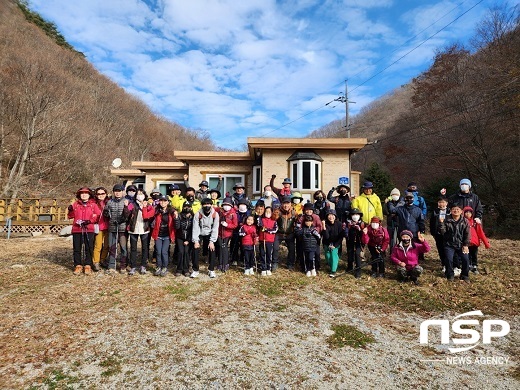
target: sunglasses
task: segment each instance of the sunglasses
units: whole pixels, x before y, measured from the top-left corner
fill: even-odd
[[[104,192],[102,193],[96,193],[96,195],[99,195],[97,196],[102,195],[106,195],[106,193]]]

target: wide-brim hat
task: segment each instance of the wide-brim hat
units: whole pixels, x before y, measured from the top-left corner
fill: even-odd
[[[203,180],[203,182],[202,180],[200,184],[199,182],[199,187],[204,186],[209,187],[209,185],[208,181]]]
[[[370,181],[365,181],[363,185],[363,188],[373,188],[373,183]]]
[[[350,192],[350,187],[347,185],[343,184],[339,184],[337,187],[338,190],[342,187],[346,188],[348,192],[349,190]]]
[[[217,189],[211,189],[209,192],[210,194],[215,192],[219,195],[216,197],[220,198],[221,196],[220,190],[219,192]]]
[[[350,210],[349,215],[358,214],[362,217],[363,216],[363,212],[360,210],[356,208],[354,208]]]
[[[292,184],[292,182],[290,178],[285,178],[282,182],[282,184]]]
[[[226,197],[222,202],[222,206],[225,205],[233,206],[233,202],[231,198],[230,197]]]
[[[235,190],[239,188],[241,188],[245,189],[245,185],[244,187],[243,183],[237,183],[233,186],[233,190]]]

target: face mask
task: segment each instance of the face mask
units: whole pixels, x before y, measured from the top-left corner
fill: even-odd
[[[230,210],[231,210],[231,206],[229,205],[224,205],[223,208],[226,212]]]
[[[397,195],[392,195],[391,197],[393,201],[398,201],[399,200],[399,196]]]
[[[191,208],[184,208],[183,211],[183,213],[187,214],[191,213]]]
[[[470,188],[469,185],[466,184],[462,184],[460,187],[461,191],[464,192],[468,192]]]
[[[372,230],[373,229],[378,229],[379,227],[379,223],[371,223]]]
[[[272,191],[265,191],[264,194],[265,197],[270,197],[272,193],[270,192]]]
[[[411,199],[405,199],[405,200],[408,205],[412,205],[414,201],[413,198]]]
[[[299,199],[294,199],[293,202],[295,204],[299,204],[301,200]]]
[[[208,205],[206,205],[202,207],[203,211],[205,214],[209,214],[210,211],[212,207]]]
[[[245,205],[241,205],[238,207],[239,211],[240,212],[242,212],[243,213],[247,211],[247,206]]]
[[[352,221],[357,222],[359,221],[360,217],[361,216],[357,214],[353,214],[355,215],[352,215]]]
[[[129,197],[134,197],[136,193],[135,191],[128,191],[127,194]]]
[[[404,246],[409,246],[411,241],[410,239],[403,239],[402,242]]]
[[[324,198],[320,196],[316,198],[316,201],[322,201],[323,199]]]
[[[144,194],[140,194],[136,196],[136,199],[139,201],[144,201],[145,197],[145,195]]]
[[[347,193],[347,191],[343,189],[344,190],[340,190],[340,194],[342,195],[346,195]]]
[[[152,194],[151,196],[153,200],[157,200],[161,195],[162,194]]]
[[[192,195],[188,195],[186,199],[191,202],[195,201],[194,200],[194,196]]]
[[[265,212],[264,217],[267,218],[271,218],[272,215],[271,212]]]

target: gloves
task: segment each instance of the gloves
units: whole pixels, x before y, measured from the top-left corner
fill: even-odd
[[[74,223],[76,223],[76,225],[81,226],[83,226],[83,222],[85,221],[82,220],[78,220]]]
[[[88,227],[86,226],[90,224],[90,221],[87,220],[83,220],[81,226],[84,227]]]
[[[276,178],[276,175],[274,174],[273,173],[271,177],[273,178]]]
[[[321,237],[317,230],[315,229],[314,228],[311,232],[311,234],[318,238],[322,238]]]
[[[333,186],[331,189],[333,191],[337,188]]]
[[[222,226],[227,227],[228,225],[229,224],[225,221],[222,221],[221,224]]]
[[[73,211],[73,206],[71,205],[68,206],[68,211],[71,212]]]

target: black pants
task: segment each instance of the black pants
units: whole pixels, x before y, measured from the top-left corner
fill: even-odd
[[[242,250],[244,254],[244,265],[245,269],[249,269],[254,267],[255,261],[255,255],[254,246],[251,246],[247,245],[249,246],[244,246],[243,245]]]
[[[273,258],[274,246],[274,242],[271,242],[261,241],[259,245],[259,250],[261,262],[260,266],[262,271],[272,270]]]
[[[319,244],[315,249],[311,250],[304,250],[304,268],[302,268],[302,271],[305,272],[310,271],[314,269],[319,271],[320,265],[320,249]]]
[[[140,236],[141,239],[141,249],[142,253],[141,266],[146,267],[149,254],[149,245],[150,233],[144,234],[130,234],[130,267],[135,269],[137,261],[137,243]]]
[[[232,262],[236,261],[239,264],[243,262],[243,252],[241,248],[241,238],[238,234],[238,231],[236,234],[234,233],[230,240],[231,241],[230,246],[230,261]]]
[[[226,272],[229,268],[229,242],[231,238],[232,237],[221,238],[220,236],[217,240],[216,245],[217,254],[219,261],[219,267],[218,265],[219,270]]]
[[[385,273],[384,253],[380,253],[377,251],[375,247],[369,245],[368,247],[371,254],[372,262],[372,273],[376,273],[383,274]],[[376,259],[380,259],[378,260],[376,262]]]
[[[193,270],[195,271],[199,271],[199,265],[200,249],[204,248],[204,247],[208,248],[210,241],[210,237],[209,235],[205,236],[200,235],[202,236],[199,236],[199,241],[201,246],[202,247],[198,249],[194,249],[193,262]],[[213,271],[215,267],[216,259],[216,254],[214,250],[208,250],[209,256],[209,265],[208,269],[209,271]]]
[[[94,233],[83,232],[81,233],[73,233],[73,260],[75,266],[79,265],[86,265],[93,266],[92,257],[94,242]],[[82,254],[82,250],[84,250],[84,264],[83,263]]]
[[[474,245],[470,246],[469,247],[469,256],[470,266],[473,267],[477,267],[478,263],[478,246],[472,246]]]
[[[444,239],[442,235],[434,235],[437,251],[438,251],[441,264],[442,268],[446,266],[446,256],[444,248],[445,247],[444,243]]]
[[[186,242],[182,239],[176,239],[176,247],[178,252],[177,261],[176,272],[178,273],[185,274],[189,272],[189,268],[193,252],[193,243],[189,241],[187,245],[183,244]]]
[[[347,271],[350,271],[354,269],[353,265],[355,264],[355,268],[354,276],[357,278],[361,276],[361,256],[360,254],[362,249],[361,247],[361,243],[351,242],[347,242],[348,262],[347,267]]]

